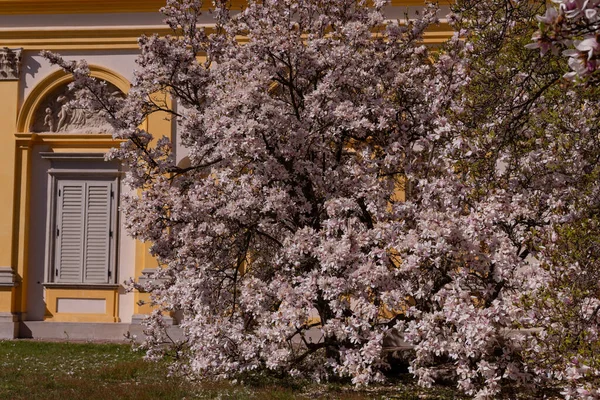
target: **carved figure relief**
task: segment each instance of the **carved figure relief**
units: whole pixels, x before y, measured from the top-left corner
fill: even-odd
[[[102,115],[92,113],[86,110],[73,108],[68,103],[75,98],[75,94],[69,90],[67,84],[58,88],[48,95],[38,108],[35,114],[34,124],[29,131],[43,134],[51,132],[58,133],[112,133],[113,129],[106,121]],[[115,86],[106,82],[108,88],[113,95],[122,97],[123,93]]]
[[[15,80],[19,79],[22,48],[14,49],[10,49],[5,47],[0,49],[0,80]]]

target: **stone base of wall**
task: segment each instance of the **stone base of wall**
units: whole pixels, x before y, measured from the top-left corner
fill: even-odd
[[[130,335],[134,336],[137,342],[141,342],[146,337],[143,331],[145,328],[145,326],[138,324],[132,323],[129,327],[129,331]],[[179,341],[183,339],[182,330],[176,325],[172,325],[167,327],[167,333],[173,341]]]
[[[125,343],[129,341],[128,335],[135,335],[137,341],[142,341],[145,337],[143,332],[144,326],[138,324],[120,323],[89,323],[67,322],[29,321],[21,321],[14,324],[19,328],[9,337],[5,337],[6,339],[19,338],[29,338],[46,340],[101,341],[121,342]],[[178,340],[182,338],[180,327],[174,326],[168,328],[168,335],[174,340]],[[0,338],[2,338],[2,325],[0,322]]]
[[[18,337],[19,325],[18,320],[18,316],[12,313],[0,313],[0,339],[12,339]]]
[[[130,325],[126,323],[86,323],[64,322],[26,321],[20,321],[18,338],[27,338],[57,340],[96,341],[121,341],[125,342],[125,336]]]

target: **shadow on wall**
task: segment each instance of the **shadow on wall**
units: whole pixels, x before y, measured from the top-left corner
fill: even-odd
[[[29,266],[28,273],[27,306],[27,320],[38,321],[43,320],[46,313],[46,305],[44,299],[43,287],[44,279],[47,212],[47,201],[48,179],[47,171],[50,167],[50,162],[41,158],[40,152],[49,150],[44,146],[35,146],[32,153],[31,176],[31,190],[29,210],[30,218],[28,261]]]

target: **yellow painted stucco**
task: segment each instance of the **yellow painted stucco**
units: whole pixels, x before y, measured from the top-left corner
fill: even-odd
[[[17,113],[17,103],[19,86],[17,81],[0,81],[0,148],[7,149],[0,159],[0,188],[4,188],[0,192],[0,266],[10,268],[16,273],[17,260],[19,248],[18,236],[15,221],[19,214],[19,210],[15,209],[14,204],[18,197],[15,185],[15,143],[11,132],[15,132],[15,124]],[[18,287],[0,287],[0,313],[18,313],[18,300],[21,292]]]
[[[16,297],[14,307],[14,311],[25,314],[27,309],[28,269],[28,242],[29,238],[30,192],[29,190],[31,178],[30,169],[31,156],[31,143],[25,143],[16,139],[15,146],[16,157],[15,170],[15,226],[16,236],[15,240],[16,252],[16,271],[20,279],[20,285],[15,289]]]
[[[0,107],[2,118],[0,118],[0,148],[4,149],[4,152],[0,158],[0,187],[4,189],[0,191],[0,233],[0,266],[11,266],[14,268],[15,263],[13,233],[13,208],[15,193],[14,194],[15,170],[15,142],[12,134],[16,131],[15,123],[17,114],[17,103],[19,90],[18,81],[0,81]]]
[[[0,313],[7,313],[14,312],[14,305],[15,303],[14,298],[15,292],[14,288],[8,287],[0,287]]]
[[[119,322],[118,309],[118,289],[102,289],[58,288],[45,288],[46,312],[45,320],[57,322]],[[105,309],[106,313],[61,313],[57,311],[57,304],[60,299],[79,299],[104,300],[106,305]]]

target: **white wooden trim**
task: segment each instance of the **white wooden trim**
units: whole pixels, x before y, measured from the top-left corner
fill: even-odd
[[[52,168],[48,171],[48,192],[47,215],[45,261],[45,267],[44,280],[45,284],[96,286],[100,283],[85,283],[83,274],[80,282],[60,282],[55,276],[55,272],[57,252],[56,229],[58,221],[58,206],[57,202],[59,182],[71,180],[85,182],[97,180],[109,182],[113,197],[109,199],[109,228],[112,233],[109,244],[108,270],[111,274],[106,283],[99,284],[114,285],[117,279],[118,241],[119,230],[118,217],[118,201],[120,194],[119,178],[123,173],[116,168],[100,169],[74,169]],[[82,160],[82,158],[71,158],[75,160]],[[82,274],[84,273],[82,264]]]

